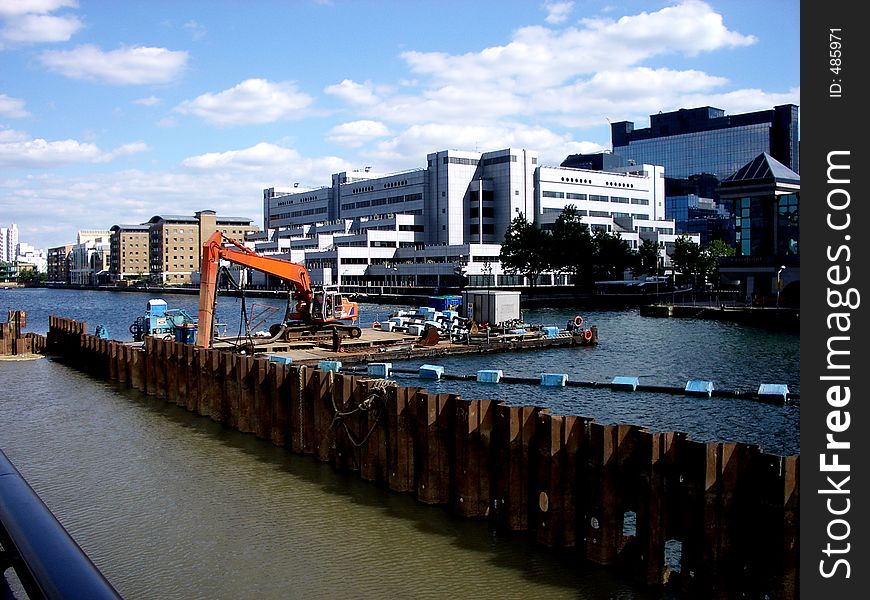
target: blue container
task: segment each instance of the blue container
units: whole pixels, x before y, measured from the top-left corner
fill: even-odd
[[[184,323],[175,327],[175,341],[186,344],[194,344],[196,339],[196,325],[189,323]]]
[[[292,364],[292,358],[288,356],[278,355],[269,355],[269,361],[281,364]]]
[[[501,369],[496,370],[477,370],[477,381],[484,383],[499,383],[503,373]]]
[[[540,385],[545,386],[552,386],[556,387],[565,386],[567,382],[567,374],[547,373],[541,373],[540,380]]]
[[[617,376],[611,382],[612,389],[618,389],[631,391],[635,391],[639,383],[639,377]]]
[[[788,386],[784,384],[760,384],[757,394],[762,400],[773,400],[784,403],[787,401],[788,393],[789,393]]]
[[[419,367],[418,373],[420,378],[427,379],[440,379],[443,375],[444,371],[444,367],[436,365],[424,364]]]
[[[462,296],[444,295],[446,296],[432,296],[428,298],[428,305],[438,311],[455,310],[455,308],[462,304]]]
[[[342,364],[341,361],[335,361],[323,360],[319,362],[318,369],[324,371],[331,371],[338,372],[341,368]]]
[[[710,397],[714,388],[712,381],[700,380],[689,380],[686,385],[685,390],[686,393],[692,395],[701,395]]]
[[[392,363],[386,362],[381,363],[370,363],[367,368],[367,374],[375,377],[386,378],[390,377],[390,373],[392,365]]]
[[[560,331],[558,327],[552,326],[542,327],[542,330],[547,338],[554,338],[558,337]]]

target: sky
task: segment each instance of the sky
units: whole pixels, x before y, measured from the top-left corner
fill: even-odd
[[[628,121],[647,128],[651,113],[710,105],[735,115],[800,101],[799,58],[799,4],[798,0],[625,1],[613,2],[544,0],[409,1],[387,0],[0,0],[0,227],[18,226],[20,240],[40,249],[75,243],[77,231],[145,222],[155,215],[190,215],[200,210],[215,210],[219,215],[249,218],[262,228],[263,189],[329,186],[331,173],[365,169],[386,174],[425,167],[427,153],[450,149],[486,152],[511,147],[538,151],[540,165],[558,165],[570,154],[610,150],[610,122]]]

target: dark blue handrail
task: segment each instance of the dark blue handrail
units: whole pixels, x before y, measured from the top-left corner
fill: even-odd
[[[15,571],[29,597],[33,600],[43,598],[49,600],[109,600],[122,598],[51,512],[10,461],[4,452],[0,449],[0,543],[3,547],[7,561]]]

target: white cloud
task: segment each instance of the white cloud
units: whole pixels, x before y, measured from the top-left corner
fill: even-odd
[[[440,123],[430,123],[411,126],[392,138],[378,143],[373,151],[365,154],[382,170],[399,170],[418,166],[423,163],[427,154],[433,151],[449,149],[463,149],[483,152],[508,147],[526,148],[538,152],[541,164],[559,164],[568,154],[578,152],[578,147],[582,147],[586,152],[603,150],[605,147],[589,142],[577,142],[568,135],[558,133],[544,127],[513,122],[507,122],[490,125],[448,125]]]
[[[26,141],[29,137],[26,133],[19,131],[8,129],[4,129],[0,128],[0,143],[5,143]]]
[[[55,16],[48,14],[62,8],[77,8],[77,2],[70,0],[0,0],[0,51],[10,46],[68,41],[82,26],[80,19],[73,15]]]
[[[544,8],[548,13],[545,19],[545,21],[551,24],[559,24],[565,21],[573,8],[574,3],[571,1],[564,1],[562,2],[551,2],[545,3]]]
[[[120,49],[107,52],[93,45],[83,45],[68,51],[45,51],[40,57],[44,65],[70,78],[88,80],[118,85],[158,84],[173,81],[180,76],[188,61],[188,53],[184,51],[172,51],[164,48],[146,47],[142,46]]]
[[[29,114],[25,109],[25,104],[23,100],[11,97],[5,94],[0,94],[0,116],[7,118],[23,118],[29,116]]]
[[[304,157],[297,150],[269,143],[262,142],[253,146],[239,150],[232,150],[221,152],[215,152],[189,157],[181,162],[181,166],[196,171],[206,173],[238,173],[244,178],[245,173],[272,174],[273,182],[265,187],[270,187],[278,180],[309,181],[321,182],[328,181],[331,174],[348,168],[346,160],[335,157]],[[286,172],[290,177],[283,176]]]
[[[361,84],[345,78],[341,83],[329,86],[324,91],[328,94],[333,95],[351,104],[364,106],[377,104],[379,100],[378,96],[374,93],[374,85],[370,82],[366,82]]]
[[[649,111],[652,106],[664,111],[683,104],[686,96],[710,91],[725,85],[728,80],[696,71],[677,71],[669,69],[652,69],[644,67],[615,71],[602,71],[587,80],[582,80],[570,85],[540,90],[532,96],[531,101],[548,119],[569,127],[600,125],[606,117],[617,117],[621,120]]]
[[[189,214],[206,209],[214,210],[220,215],[250,218],[257,224],[262,224],[262,189],[285,185],[298,181],[320,186],[333,173],[351,169],[352,165],[339,157],[305,157],[294,149],[268,144],[259,144],[245,149],[190,157],[181,164],[188,172],[148,172],[141,170],[128,170],[69,177],[50,172],[4,180],[0,168],[0,210],[6,220],[17,223],[22,233],[22,240],[39,247],[57,246],[72,241],[78,228],[108,228],[116,224],[140,223],[160,214]],[[210,190],[206,198],[202,197],[204,188]],[[45,219],[46,214],[52,214],[50,221]]]
[[[102,162],[108,162],[122,156],[127,156],[150,151],[151,149],[149,145],[141,141],[128,143],[118,147],[105,155]]]
[[[455,132],[450,136],[434,136],[449,142],[449,147],[505,147],[511,143],[508,128],[517,123],[560,129],[580,127],[607,130],[607,119],[628,120],[651,112],[689,106],[692,99],[702,97],[719,98],[730,86],[728,79],[696,69],[682,70],[650,67],[645,63],[671,53],[686,56],[754,44],[755,38],[730,30],[710,6],[697,0],[688,0],[659,10],[614,18],[585,19],[570,27],[532,26],[518,28],[506,44],[463,54],[408,51],[401,54],[413,76],[412,85],[389,87],[370,81],[362,83],[347,79],[324,90],[342,101],[364,121],[375,121],[397,133],[395,138],[378,144],[376,151],[392,161],[391,147],[406,147],[417,136],[440,123],[436,130]],[[553,22],[565,20],[574,5],[556,0],[545,4]],[[328,139],[356,147],[369,141],[361,137],[342,138],[343,129],[330,130]],[[505,134],[488,136],[493,146],[488,146],[475,134],[478,144],[464,135],[480,129]],[[580,143],[560,135],[559,141],[540,140],[550,148]],[[431,150],[432,146],[419,148],[420,154]],[[759,96],[747,90],[746,97]],[[403,133],[398,126],[409,127]]]
[[[78,3],[74,0],[0,0],[0,18],[5,18],[30,14],[43,14],[55,11],[61,8],[78,8]]]
[[[142,141],[123,145],[110,152],[104,152],[95,144],[69,139],[65,140],[49,141],[39,138],[31,139],[25,133],[8,130],[0,130],[0,167],[35,169],[46,169],[81,163],[98,163],[109,162],[118,157],[146,151],[149,147]]]
[[[0,31],[0,49],[9,46],[20,44],[46,43],[67,41],[80,29],[82,25],[79,19],[73,16],[25,15],[24,16],[7,19]]]
[[[358,147],[371,140],[390,135],[389,129],[382,123],[378,121],[366,120],[358,120],[360,121],[347,122],[334,127],[328,132],[326,139],[337,144],[349,147]]]
[[[560,84],[599,70],[624,68],[659,55],[677,53],[691,56],[701,52],[752,44],[756,39],[728,30],[722,22],[722,17],[703,2],[689,0],[681,4],[665,8],[655,13],[643,13],[618,19],[583,19],[580,28],[572,27],[560,30],[537,26],[519,28],[508,44],[461,55],[451,55],[441,52],[406,52],[401,55],[413,72],[431,76],[435,82],[454,82],[468,88],[483,85],[493,86],[497,90],[505,88],[534,89]]]
[[[174,109],[183,114],[191,114],[214,124],[225,126],[245,125],[270,123],[284,119],[297,119],[308,115],[306,110],[312,102],[312,97],[298,90],[293,82],[273,82],[262,79],[248,79],[231,88],[215,94],[209,93],[201,95],[193,100],[183,102]]]
[[[225,170],[229,168],[236,170],[261,170],[268,166],[291,163],[299,158],[298,151],[263,142],[242,150],[234,150],[222,152],[213,152],[187,158],[182,161],[182,166],[198,170]]]
[[[43,139],[31,139],[31,140],[0,143],[0,166],[11,167],[41,168],[61,166],[81,162],[88,162],[99,160],[102,154],[96,145],[88,143],[83,143],[73,140],[47,141]]]

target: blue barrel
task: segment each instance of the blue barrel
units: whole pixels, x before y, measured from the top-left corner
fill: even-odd
[[[186,344],[194,344],[196,339],[196,325],[192,323],[183,323],[175,327],[175,341]]]

